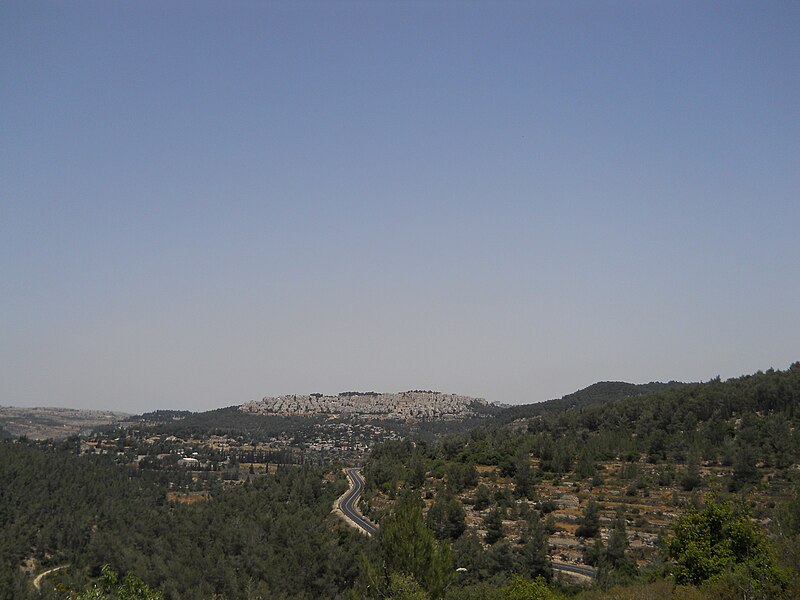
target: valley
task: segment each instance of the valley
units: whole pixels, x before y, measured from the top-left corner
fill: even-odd
[[[11,437],[4,442],[0,473],[5,505],[15,507],[5,520],[4,560],[20,566],[1,575],[12,597],[63,598],[58,590],[71,590],[97,578],[105,561],[116,571],[131,572],[168,598],[243,597],[246,581],[256,598],[274,594],[277,573],[299,568],[289,559],[272,568],[267,557],[286,545],[302,555],[315,547],[334,548],[322,562],[329,571],[324,587],[294,578],[298,599],[309,589],[324,590],[323,597],[341,597],[348,590],[364,598],[375,585],[387,593],[399,582],[393,572],[409,574],[428,598],[504,597],[508,586],[540,581],[549,598],[604,598],[605,591],[634,589],[648,597],[712,597],[727,578],[698,584],[678,578],[680,558],[674,549],[676,528],[686,519],[717,506],[743,512],[781,562],[783,575],[763,574],[772,594],[790,594],[800,582],[791,564],[796,524],[789,516],[796,510],[800,480],[800,362],[787,369],[698,384],[630,384],[603,382],[551,402],[503,408],[481,403],[481,412],[454,412],[450,400],[440,410],[417,411],[404,418],[375,394],[348,395],[334,405],[321,396],[301,397],[296,406],[283,399],[266,412],[247,404],[199,413],[165,410],[136,416],[96,412],[93,427],[49,438]],[[228,570],[224,582],[207,565],[202,574],[184,561],[198,552],[209,553]],[[76,422],[73,414],[24,409],[30,415],[47,415],[49,429],[60,434]],[[309,523],[305,541],[291,540],[271,523],[276,518]],[[402,562],[404,544],[415,544],[429,566]],[[381,577],[359,563],[359,556],[396,565]],[[170,555],[158,540],[162,535],[185,546],[187,554]],[[369,537],[346,525],[343,515],[367,528]],[[424,391],[425,403],[454,397]],[[255,549],[257,544],[278,544],[264,556]],[[185,577],[198,578],[189,595]],[[294,506],[307,505],[310,512],[294,513]]]

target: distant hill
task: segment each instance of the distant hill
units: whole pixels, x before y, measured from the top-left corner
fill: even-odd
[[[333,415],[324,411],[314,414],[304,404],[318,410],[317,405],[342,399],[381,403],[387,395],[374,392],[347,392],[335,397],[318,394],[267,399],[253,403],[199,412],[160,410],[131,417],[122,425],[127,426],[137,425],[152,426],[158,431],[177,435],[210,433],[253,436],[259,438],[271,437],[284,433],[301,433]],[[643,384],[635,384],[623,382],[599,382],[558,399],[532,404],[504,407],[499,407],[483,400],[429,392],[405,392],[409,399],[424,393],[427,402],[433,403],[438,396],[444,399],[457,398],[463,403],[464,413],[461,418],[424,418],[410,424],[403,419],[389,418],[382,414],[349,414],[352,418],[380,420],[383,426],[403,434],[430,440],[441,434],[468,431],[481,425],[500,426],[516,420],[666,391],[688,385],[674,381],[666,383],[654,382]],[[284,403],[294,410],[301,406],[306,411],[292,414],[256,411],[268,402],[272,404]],[[340,418],[348,418],[348,414],[338,414]]]
[[[153,427],[157,431],[182,436],[193,434],[246,435],[255,439],[262,439],[286,433],[298,433],[313,428],[314,423],[320,422],[322,418],[250,414],[242,412],[239,406],[233,406],[197,413],[190,413],[182,419],[163,421]]]
[[[266,397],[262,399],[245,403],[239,408],[245,413],[265,415],[300,416],[324,416],[344,418],[385,419],[414,423],[424,421],[460,421],[485,414],[484,407],[488,407],[488,403],[483,399],[455,394],[445,394],[437,391],[423,390],[412,390],[398,393],[360,392],[343,392],[334,397],[318,393],[307,395],[286,395],[278,397]]]
[[[505,423],[520,419],[577,408],[583,408],[591,405],[609,402],[631,397],[637,397],[683,387],[690,384],[673,381],[667,383],[655,382],[644,384],[636,384],[614,381],[608,381],[595,383],[585,388],[559,398],[537,403],[513,406],[506,408],[497,416],[496,420]]]
[[[194,414],[192,411],[182,410],[173,410],[162,409],[144,413],[138,415],[134,415],[126,419],[126,424],[134,423],[155,424],[166,423],[186,418]]]
[[[638,458],[645,455],[651,464],[666,460],[682,464],[691,452],[695,458],[734,469],[734,480],[731,490],[742,482],[754,482],[756,464],[785,469],[799,463],[800,450],[800,362],[795,362],[785,371],[769,370],[722,381],[717,377],[707,382],[688,384],[661,384],[660,391],[644,391],[648,386],[637,386],[636,391],[627,384],[607,383],[596,385],[556,401],[516,408],[516,412],[502,415],[508,424],[512,415],[527,421],[524,431],[530,445],[548,447],[542,453],[547,469],[564,471],[577,459],[602,460],[622,456]],[[500,445],[508,445],[512,430],[501,426],[494,433]],[[626,394],[614,399],[615,393]]]
[[[116,423],[129,416],[125,413],[107,411],[46,407],[0,407],[0,429],[6,432],[5,436],[0,430],[0,437],[15,437],[25,436],[31,439],[63,439],[72,435],[89,433],[98,428]]]

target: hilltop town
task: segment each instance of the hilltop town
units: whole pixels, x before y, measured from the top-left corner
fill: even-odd
[[[241,405],[240,410],[246,413],[291,416],[313,416],[324,415],[344,418],[353,417],[367,419],[392,419],[408,422],[432,420],[460,420],[485,414],[481,409],[490,406],[485,399],[430,391],[413,390],[397,393],[357,392],[344,392],[334,396],[320,394],[300,395],[288,395],[277,397],[267,397]]]

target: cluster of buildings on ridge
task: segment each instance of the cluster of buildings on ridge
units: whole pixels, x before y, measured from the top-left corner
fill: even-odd
[[[288,416],[318,416],[355,417],[365,419],[389,419],[405,421],[438,420],[458,420],[478,415],[476,408],[489,405],[484,399],[430,391],[407,391],[398,393],[352,392],[345,392],[335,396],[319,394],[301,395],[288,395],[277,397],[267,397],[241,405],[239,409],[246,413]]]

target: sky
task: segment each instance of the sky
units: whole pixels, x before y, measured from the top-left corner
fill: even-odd
[[[786,367],[800,359],[800,6],[798,2],[180,2],[38,2],[4,1],[0,19],[0,405],[100,408],[134,412],[164,408],[204,410],[287,393],[432,389],[507,403],[529,403],[559,397],[598,381],[703,381]]]

